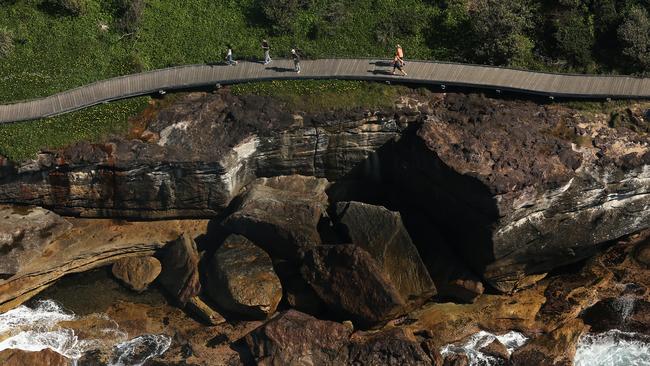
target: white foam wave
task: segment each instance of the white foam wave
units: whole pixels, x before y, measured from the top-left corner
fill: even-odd
[[[163,354],[171,344],[171,338],[163,335],[145,335],[128,340],[127,334],[121,331],[116,323],[103,314],[93,314],[88,317],[97,317],[103,320],[108,320],[106,328],[96,330],[94,338],[82,339],[74,330],[61,326],[59,322],[79,320],[74,314],[67,312],[59,305],[52,300],[39,301],[34,308],[20,306],[7,312],[0,314],[0,351],[8,349],[17,349],[30,352],[37,352],[48,348],[72,360],[74,364],[85,352],[96,349],[105,349],[112,350],[113,356],[112,366],[134,366],[141,365],[149,359]]]
[[[115,360],[111,362],[111,366],[142,366],[148,359],[162,355],[171,346],[171,338],[163,335],[144,335],[122,343],[115,347],[115,353],[117,356]]]
[[[596,334],[587,334],[582,336],[577,346],[577,350],[574,359],[575,366],[645,366],[650,365],[650,338],[639,334],[619,331],[620,330],[611,330],[607,332]]]
[[[512,331],[502,335],[496,335],[485,331],[481,331],[468,338],[466,342],[460,345],[454,344],[445,345],[440,351],[443,356],[450,354],[463,354],[467,355],[471,366],[487,366],[494,365],[498,363],[496,359],[481,352],[480,349],[487,346],[495,340],[497,340],[506,346],[509,354],[526,343],[527,339],[524,335],[518,332]]]

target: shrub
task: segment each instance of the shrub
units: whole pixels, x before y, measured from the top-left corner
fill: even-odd
[[[627,57],[632,67],[638,70],[646,70],[650,69],[650,20],[647,12],[644,8],[638,7],[633,7],[630,11],[625,21],[619,26],[617,34],[621,43],[623,56]]]
[[[117,0],[117,9],[116,13],[117,17],[116,25],[118,29],[125,33],[133,33],[137,31],[140,25],[146,4],[144,0]]]
[[[592,62],[592,51],[595,41],[595,33],[593,21],[590,17],[585,16],[580,12],[576,10],[564,13],[557,21],[556,30],[554,35],[558,50],[562,56],[575,66],[586,66]]]
[[[3,27],[0,27],[0,57],[4,57],[9,56],[12,52],[14,48],[14,43],[13,36],[12,32],[7,29]]]
[[[86,0],[46,0],[46,4],[55,12],[76,16],[77,16],[85,12],[87,4],[86,5]]]
[[[535,10],[530,0],[513,0],[509,1],[493,0],[477,0],[473,6],[471,14],[471,27],[474,46],[468,55],[470,59],[475,58],[477,62],[486,62],[492,64],[510,64],[514,61],[529,57],[533,44],[528,34],[534,27],[534,18]]]
[[[294,30],[294,26],[293,22],[295,16],[300,9],[302,2],[299,0],[261,0],[260,5],[263,13],[265,17],[269,22],[272,31],[276,34],[291,34]]]

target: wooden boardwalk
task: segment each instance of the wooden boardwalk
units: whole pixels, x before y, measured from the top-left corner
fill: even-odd
[[[366,59],[319,59],[301,61],[302,71],[299,75],[293,72],[293,63],[289,60],[275,60],[268,65],[252,62],[240,62],[238,66],[215,65],[189,65],[158,70],[108,79],[39,99],[4,105],[0,105],[0,123],[37,119],[65,113],[101,103],[167,90],[256,81],[287,79],[343,79],[385,81],[399,81],[403,83],[430,84],[490,89],[560,97],[585,98],[650,98],[650,78],[641,78],[621,76],[576,75],[544,73],[486,66],[420,61],[411,61],[406,64],[407,77],[391,75],[392,67],[389,61]]]

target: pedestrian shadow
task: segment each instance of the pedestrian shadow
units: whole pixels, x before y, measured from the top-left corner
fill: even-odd
[[[267,67],[264,69],[281,73],[286,72],[295,72],[295,69],[291,68],[281,67]]]
[[[388,70],[368,70],[371,71],[373,75],[389,75],[393,76],[392,71]]]
[[[393,65],[393,61],[379,60],[377,61],[373,61],[369,63],[369,64],[381,67],[388,67]]]

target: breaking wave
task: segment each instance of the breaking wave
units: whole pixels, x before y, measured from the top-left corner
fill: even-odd
[[[587,334],[582,336],[578,344],[574,362],[575,366],[645,366],[650,365],[650,337],[635,333],[611,330],[603,333],[593,334]]]
[[[120,330],[117,324],[104,315],[92,315],[105,321],[106,326],[96,332],[93,337],[84,340],[73,330],[59,323],[80,320],[75,314],[66,311],[54,301],[45,300],[37,302],[35,307],[20,306],[4,313],[0,314],[0,351],[8,349],[17,349],[34,352],[41,351],[48,348],[76,362],[87,351],[98,349],[108,350],[112,354],[110,366],[134,366],[141,365],[149,359],[162,355],[171,346],[171,338],[164,335],[145,335],[129,339],[126,333]]]
[[[502,335],[496,335],[485,331],[481,331],[468,338],[466,342],[460,345],[454,344],[445,345],[441,350],[441,354],[445,356],[449,354],[465,354],[468,358],[471,366],[489,366],[498,364],[498,360],[479,351],[487,346],[495,340],[497,340],[506,346],[509,354],[525,344],[527,339],[524,335],[518,332],[512,331]]]

